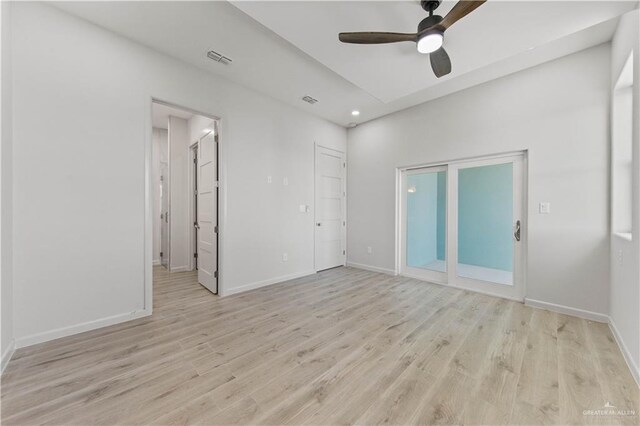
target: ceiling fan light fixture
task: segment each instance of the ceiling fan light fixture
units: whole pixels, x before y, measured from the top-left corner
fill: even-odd
[[[443,43],[443,33],[439,31],[433,30],[435,31],[429,31],[422,36],[417,42],[417,48],[418,52],[425,54],[434,52],[442,47]]]

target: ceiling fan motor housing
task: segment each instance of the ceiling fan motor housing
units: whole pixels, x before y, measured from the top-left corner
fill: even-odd
[[[424,30],[433,26],[440,23],[443,19],[443,17],[437,15],[433,15],[424,19],[419,23],[418,27],[417,32],[420,33]]]

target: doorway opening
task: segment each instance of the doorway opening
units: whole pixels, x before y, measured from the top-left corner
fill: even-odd
[[[524,297],[524,243],[525,239],[524,216],[525,194],[525,154],[520,153],[491,157],[447,162],[438,164],[399,169],[399,188],[398,271],[403,275],[498,296],[522,301]]]
[[[171,273],[197,271],[198,282],[214,294],[218,294],[218,237],[220,228],[218,222],[219,187],[218,158],[219,118],[163,102],[152,100],[152,142],[151,187],[153,228],[153,265],[167,269]]]

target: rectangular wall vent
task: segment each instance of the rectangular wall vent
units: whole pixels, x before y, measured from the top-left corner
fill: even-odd
[[[207,52],[207,57],[214,61],[219,62],[225,64],[230,64],[233,60],[219,53],[212,50],[211,50]]]
[[[318,100],[313,98],[310,96],[307,95],[303,97],[302,100],[312,105],[318,102]]]

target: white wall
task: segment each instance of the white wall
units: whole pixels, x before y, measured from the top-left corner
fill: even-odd
[[[610,314],[611,324],[625,356],[638,383],[640,383],[640,218],[640,131],[639,123],[640,111],[640,13],[636,10],[623,16],[612,42],[611,67],[611,92],[631,52],[634,54],[634,102],[632,143],[633,147],[633,170],[632,174],[633,188],[632,217],[632,231],[633,239],[630,241],[614,233],[611,238],[611,267]]]
[[[200,139],[203,136],[208,132],[204,129],[210,130],[214,130],[214,120],[209,118],[198,115],[194,115],[188,120],[189,136],[189,144],[192,144]]]
[[[0,84],[1,99],[0,110],[0,131],[1,137],[0,160],[0,170],[1,194],[0,205],[1,209],[0,228],[0,243],[1,317],[1,370],[5,367],[13,352],[14,340],[13,307],[13,252],[12,248],[13,232],[13,192],[12,141],[12,83],[11,26],[11,2],[0,2],[1,27],[0,36],[2,54],[0,60],[1,77]]]
[[[608,311],[609,245],[608,222],[608,114],[610,75],[609,62],[610,44],[596,47],[372,121],[348,131],[348,182],[349,242],[348,261],[390,270],[395,268],[395,225],[396,167],[524,150],[529,151],[528,256],[527,298],[607,315]],[[551,215],[539,215],[537,209],[540,201],[551,202]],[[366,246],[372,247],[373,253],[367,255]]]
[[[15,335],[22,345],[125,319],[144,308],[145,248],[145,143],[151,148],[151,97],[221,117],[222,198],[224,202],[221,256],[222,291],[229,293],[313,271],[313,214],[298,213],[298,204],[313,205],[313,141],[345,151],[346,130],[168,57],[41,3],[13,4],[14,102],[14,208],[21,213],[14,218],[14,247]],[[278,185],[284,175],[289,178],[289,186]],[[281,261],[283,251],[289,252],[289,262]],[[274,184],[266,184],[266,175],[274,176]]]
[[[161,228],[162,220],[160,216],[162,212],[161,205],[160,179],[161,173],[161,162],[168,163],[168,134],[167,129],[153,128],[152,169],[152,175],[153,213],[153,264],[160,264],[160,253],[162,249],[161,244]]]
[[[170,271],[186,271],[190,269],[189,244],[190,221],[188,215],[188,206],[192,196],[188,192],[189,170],[190,155],[189,150],[189,133],[188,120],[170,115],[168,129],[169,159],[169,241],[170,245],[169,264]]]

